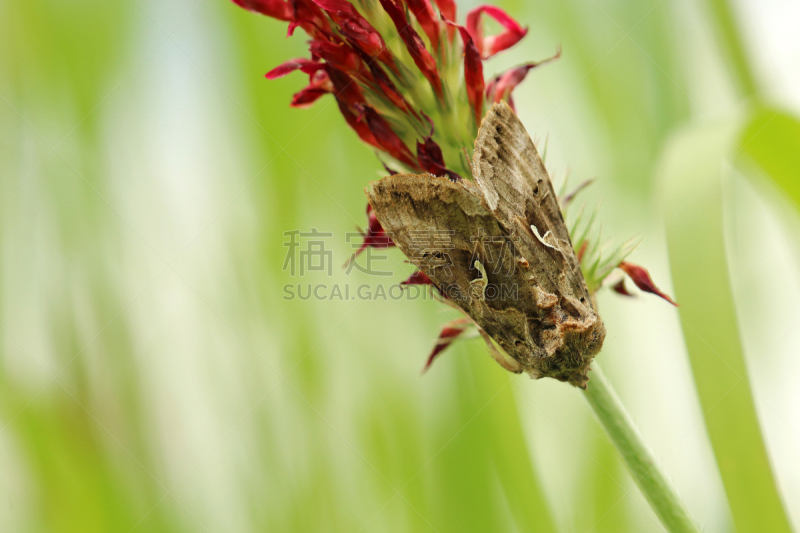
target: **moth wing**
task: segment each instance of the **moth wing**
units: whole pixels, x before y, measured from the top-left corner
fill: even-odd
[[[367,190],[368,199],[383,227],[410,261],[425,272],[449,301],[458,305],[506,350],[512,350],[516,343],[529,343],[530,333],[526,311],[536,312],[536,294],[527,289],[526,273],[516,266],[520,256],[502,225],[486,207],[480,189],[472,182],[465,180],[453,182],[446,178],[423,175],[394,175],[372,183]],[[489,288],[500,291],[494,297],[488,292]]]
[[[446,178],[424,174],[418,175],[405,174],[391,176],[371,184],[367,191],[368,199],[382,225],[410,261],[427,273],[437,285],[455,283],[464,288],[478,275],[473,263],[477,243],[476,236],[485,235],[502,235],[502,230],[494,217],[482,204],[482,193],[475,184],[464,180],[455,183]]]
[[[473,170],[476,181],[483,192],[490,210],[501,213],[506,220],[513,221],[520,220],[537,240],[571,250],[569,235],[561,213],[557,197],[543,162],[524,126],[512,109],[504,102],[495,103],[482,121],[476,141],[473,159]]]
[[[473,167],[476,182],[483,193],[488,207],[509,231],[517,236],[520,250],[530,262],[537,283],[549,292],[563,294],[586,302],[590,299],[553,186],[543,163],[529,135],[514,111],[504,102],[494,104],[483,120],[475,144]]]

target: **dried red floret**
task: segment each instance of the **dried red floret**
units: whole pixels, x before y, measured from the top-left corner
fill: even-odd
[[[372,58],[379,58],[391,68],[396,71],[397,68],[391,55],[387,49],[384,41],[380,34],[356,9],[348,0],[313,0],[315,4],[329,14],[341,32],[350,44]]]
[[[447,24],[457,28],[462,38],[464,53],[464,75],[468,99],[473,112],[476,125],[479,125],[483,116],[483,109],[485,84],[484,80],[482,60],[473,40],[466,28],[448,21]]]
[[[367,204],[366,211],[368,219],[368,223],[366,231],[363,235],[364,239],[360,247],[355,254],[356,257],[369,247],[379,249],[383,249],[395,246],[390,236],[385,231],[378,220],[370,204]]]
[[[420,71],[431,84],[437,97],[443,97],[441,80],[434,59],[425,47],[424,43],[407,19],[405,12],[402,7],[393,0],[380,0],[382,6],[392,20],[396,28],[415,64]]]
[[[430,355],[429,356],[423,369],[423,373],[428,370],[438,355],[448,347],[468,328],[471,323],[471,319],[462,318],[450,322],[444,326]]]
[[[333,91],[333,86],[325,69],[314,72],[310,77],[310,84],[304,88],[293,96],[291,106],[298,108],[305,108],[311,105],[322,96]]]
[[[428,37],[432,46],[435,51],[439,49],[439,37],[440,27],[438,18],[429,0],[406,0],[409,10],[413,14]]]
[[[297,58],[285,62],[271,70],[265,75],[266,78],[272,80],[285,76],[290,73],[299,70],[304,73],[311,75],[325,66],[324,64],[307,58]]]
[[[492,56],[511,47],[524,38],[528,30],[523,27],[503,10],[497,7],[489,5],[482,5],[468,12],[466,27],[473,39],[482,59],[487,59]],[[492,36],[484,37],[481,19],[484,13],[494,19],[505,28],[505,32]]]
[[[433,285],[432,281],[423,271],[417,270],[409,276],[409,278],[402,282],[401,281],[401,285]]]
[[[533,62],[517,67],[511,69],[497,76],[488,83],[486,89],[486,96],[488,100],[495,103],[505,99],[513,109],[515,108],[511,93],[525,78],[530,70],[536,67],[556,59],[560,57],[561,52],[560,48],[554,56],[546,60],[539,62]]]
[[[436,3],[439,8],[441,15],[443,19],[455,22],[457,19],[457,6],[454,0],[436,0]],[[447,31],[449,40],[452,41],[455,34],[455,29],[448,26]]]
[[[431,128],[430,134],[425,138],[423,143],[417,142],[417,159],[421,167],[429,173],[435,176],[448,176],[451,181],[457,181],[463,178],[456,173],[451,171],[446,168],[441,147],[433,140],[434,128],[433,122],[426,115],[425,117],[430,124]]]
[[[629,297],[633,297],[634,295],[628,291],[625,285],[625,281],[624,278],[618,281],[617,283],[612,286],[612,290],[621,295]]]
[[[629,262],[624,261],[619,264],[619,268],[625,272],[640,290],[657,295],[675,306],[679,306],[670,296],[660,290],[653,282],[648,271],[644,268]]]
[[[288,21],[293,21],[293,10],[291,5],[287,2],[283,0],[232,0],[238,5],[248,10],[262,14],[279,20]]]
[[[362,105],[357,107],[361,114],[358,120],[364,120],[380,146],[384,150],[396,159],[412,169],[417,169],[419,168],[410,150],[398,135],[394,132],[389,124],[375,109],[368,105]]]
[[[366,72],[363,62],[357,53],[347,43],[335,43],[324,40],[312,40],[309,44],[309,49],[313,56],[325,61],[329,65],[348,74],[356,76]]]

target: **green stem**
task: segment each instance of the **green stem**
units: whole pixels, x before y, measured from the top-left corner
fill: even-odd
[[[699,528],[695,525],[683,504],[660,470],[652,455],[643,442],[626,410],[596,363],[592,367],[592,375],[585,395],[603,426],[625,461],[635,481],[664,525],[670,533],[699,532]]]

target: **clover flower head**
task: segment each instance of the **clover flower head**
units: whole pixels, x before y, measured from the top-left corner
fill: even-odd
[[[473,178],[470,154],[487,107],[504,100],[514,109],[513,92],[534,68],[561,57],[560,46],[552,58],[516,66],[487,80],[484,75],[484,62],[517,44],[529,31],[502,9],[483,4],[467,12],[464,25],[458,24],[456,1],[450,0],[384,0],[232,0],[241,7],[288,23],[288,36],[300,28],[307,34],[310,57],[291,59],[270,70],[265,76],[272,81],[297,71],[309,77],[307,85],[294,94],[290,106],[304,109],[324,97],[333,97],[346,123],[364,142],[374,148],[388,173],[426,173],[456,181]],[[641,290],[657,295],[677,306],[671,298],[656,287],[646,269],[625,260],[635,247],[633,241],[611,248],[601,238],[596,209],[587,214],[584,205],[574,217],[566,213],[575,196],[589,184],[587,180],[571,193],[559,193],[561,209],[570,224],[569,231],[589,292],[594,295],[618,268]],[[440,353],[473,326],[487,343],[497,361],[510,370],[486,333],[468,318],[460,318],[445,325],[425,365],[426,370]],[[360,249],[351,257],[351,261],[369,247],[384,248],[396,246],[368,204],[368,222]],[[425,273],[418,270],[400,285],[429,285],[444,303],[451,303]],[[503,27],[501,33],[486,35],[484,25],[487,16]],[[611,287],[620,295],[631,296],[622,278]]]
[[[267,79],[276,79],[298,71],[308,76],[308,84],[293,96],[291,106],[301,108],[308,107],[326,95],[334,98],[346,122],[363,141],[374,148],[387,165],[402,172],[426,172],[455,180],[472,176],[469,154],[487,105],[504,99],[513,105],[512,92],[530,70],[543,62],[526,64],[497,75],[487,82],[484,78],[484,62],[518,43],[528,31],[499,7],[487,5],[478,6],[466,14],[466,25],[457,24],[457,6],[451,0],[365,0],[244,0],[233,0],[241,7],[288,23],[290,36],[299,26],[308,36],[310,57],[289,60],[267,73]],[[504,30],[496,35],[486,35],[484,26],[487,16],[498,22]]]

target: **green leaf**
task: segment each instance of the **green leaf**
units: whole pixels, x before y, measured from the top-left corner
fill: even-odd
[[[791,530],[778,493],[761,433],[748,378],[731,289],[723,238],[722,183],[730,171],[741,126],[741,120],[731,120],[721,124],[693,128],[679,133],[669,143],[662,157],[658,174],[663,191],[671,269],[686,342],[706,424],[737,531],[750,531],[787,532]]]
[[[757,111],[741,133],[740,143],[744,156],[741,160],[745,165],[754,163],[785,193],[798,209],[800,209],[800,120],[780,110],[765,109]]]

